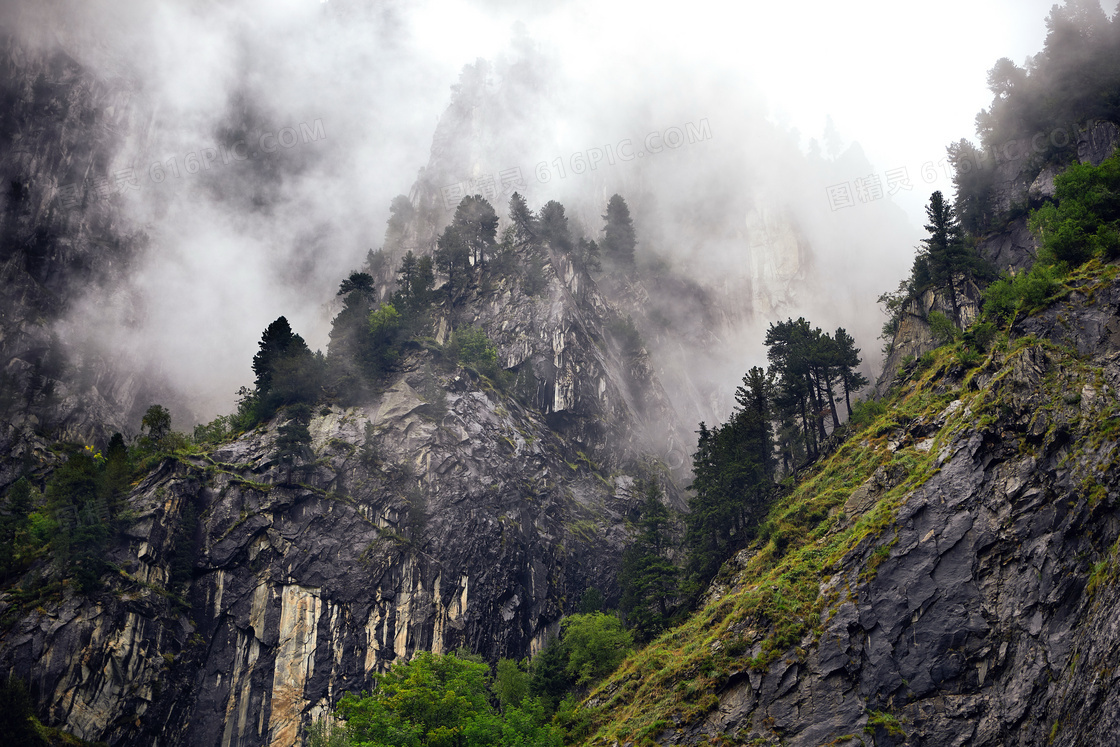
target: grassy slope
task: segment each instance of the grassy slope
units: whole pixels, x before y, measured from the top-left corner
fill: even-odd
[[[726,564],[714,583],[706,604],[681,625],[630,656],[617,671],[594,690],[574,717],[572,739],[594,744],[650,743],[662,730],[694,722],[719,704],[717,693],[731,676],[747,669],[764,670],[781,656],[802,658],[821,630],[821,614],[849,588],[822,591],[840,568],[863,563],[863,574],[872,574],[889,551],[891,529],[900,501],[937,471],[937,453],[963,429],[982,429],[996,422],[1015,386],[1003,386],[1006,375],[1020,357],[1035,352],[1061,364],[1062,374],[1044,380],[1044,398],[1056,408],[1069,405],[1068,394],[1088,382],[1100,388],[1101,372],[1065,349],[1029,336],[1012,340],[1003,334],[974,368],[962,372],[960,360],[967,357],[960,342],[929,354],[887,399],[885,410],[854,424],[845,444],[813,467],[771,510],[757,541]],[[881,467],[905,472],[901,482],[881,495],[873,506],[859,515],[846,516],[842,510],[848,497]],[[1072,287],[1091,293],[1116,279],[1118,268],[1093,265],[1076,273],[1048,303],[1064,298]],[[1112,404],[1078,427],[1098,443],[1120,432],[1120,408]],[[913,422],[933,423],[957,398],[962,402],[932,434],[932,448],[919,449],[907,432]],[[1092,501],[1094,486],[1085,482],[1083,493]]]

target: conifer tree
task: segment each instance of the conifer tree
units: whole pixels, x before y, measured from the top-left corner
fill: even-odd
[[[509,203],[509,216],[513,231],[512,237],[515,248],[522,249],[535,243],[537,239],[537,221],[533,213],[528,207],[524,197],[515,191],[511,196]]]
[[[465,196],[457,207],[452,225],[455,227],[469,254],[470,261],[480,270],[484,267],[488,256],[492,256],[496,241],[496,233],[499,220],[492,206],[481,195]]]
[[[541,208],[538,223],[540,239],[548,242],[555,250],[568,254],[573,250],[573,243],[564,207],[561,203],[553,200],[548,202]]]
[[[280,407],[300,402],[311,403],[317,398],[322,382],[322,355],[317,356],[311,352],[301,336],[293,333],[287,319],[282,316],[267,327],[259,344],[259,350],[253,360],[253,370],[256,375],[256,388],[251,405],[253,423],[269,417]],[[351,296],[357,295],[359,291],[351,291]]]
[[[448,278],[444,291],[449,302],[454,305],[462,298],[472,277],[470,261],[470,247],[457,226],[453,224],[446,228],[437,240],[437,248],[434,258],[436,268]]]
[[[671,514],[663,502],[661,489],[655,481],[649,481],[643,488],[644,498],[638,523],[638,535],[624,553],[618,580],[623,592],[619,607],[627,614],[627,624],[636,631],[640,640],[649,640],[668,625],[677,591],[677,569],[667,555],[672,543],[670,532]]]
[[[862,361],[859,355],[860,349],[855,347],[855,339],[848,334],[844,328],[840,327],[836,331],[834,335],[838,356],[838,368],[844,391],[844,397],[849,419],[852,413],[852,408],[850,400],[850,392],[857,392],[870,382],[857,370]]]
[[[634,250],[637,242],[629,209],[624,199],[619,194],[614,194],[608,201],[606,213],[602,216],[605,222],[602,243],[602,248],[604,255],[616,263],[628,266],[634,263]]]
[[[931,196],[926,212],[929,223],[924,226],[930,236],[922,241],[931,284],[948,289],[953,312],[953,320],[957,325],[961,323],[958,287],[958,276],[982,277],[991,273],[985,261],[966,243],[961,229],[956,219],[954,208],[944,197],[940,191],[935,191]]]
[[[690,487],[695,493],[689,501],[689,513],[686,517],[686,544],[689,570],[694,584],[703,584],[715,574],[720,564],[730,553],[734,543],[742,544],[753,534],[767,507],[772,488],[772,442],[770,432],[770,413],[773,383],[761,368],[754,367],[745,376],[736,396],[738,407],[728,422],[711,430],[701,423],[693,467],[694,480]]]

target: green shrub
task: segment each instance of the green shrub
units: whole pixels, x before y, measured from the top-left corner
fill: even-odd
[[[887,411],[886,404],[880,400],[867,399],[859,401],[853,404],[852,413],[849,422],[855,429],[861,429],[868,426]]]
[[[931,311],[928,316],[928,321],[934,340],[940,345],[944,345],[949,344],[957,340],[960,334],[960,330],[953,321],[943,313],[939,311]]]
[[[499,364],[497,348],[482,329],[468,326],[455,330],[447,347],[446,351],[451,359],[470,367],[480,374],[488,378],[504,390],[515,376],[504,371]]]
[[[1032,213],[1030,226],[1041,238],[1043,255],[1054,262],[1073,268],[1096,256],[1107,260],[1120,256],[1120,152],[1096,166],[1086,163],[1074,163],[1055,178],[1055,196],[1058,203],[1045,205]]]
[[[616,616],[603,613],[575,614],[562,621],[564,647],[567,651],[566,673],[580,686],[588,686],[615,670],[633,647],[632,637]]]
[[[508,697],[503,699],[501,689],[496,693],[503,704],[501,714],[491,705],[490,668],[476,657],[461,654],[439,655],[421,650],[411,661],[395,663],[387,673],[374,675],[377,686],[372,694],[345,693],[338,707],[338,715],[345,720],[350,739],[357,745],[372,744],[406,747],[472,747],[486,745],[539,745],[543,747],[561,747],[564,732],[548,723],[546,712],[539,699],[522,694],[516,706]],[[509,665],[499,669],[509,675]]]

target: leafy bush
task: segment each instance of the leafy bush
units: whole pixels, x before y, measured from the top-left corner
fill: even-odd
[[[236,415],[228,415],[226,416],[218,416],[208,423],[195,425],[191,439],[199,446],[216,446],[230,439],[235,434]]]
[[[856,429],[861,429],[868,426],[886,412],[887,408],[884,401],[868,399],[855,402],[849,422]]]
[[[934,340],[940,345],[944,345],[952,343],[958,338],[960,331],[954,323],[944,313],[937,311],[931,311],[928,316],[928,321]]]
[[[499,364],[497,348],[482,329],[473,327],[461,327],[454,332],[448,346],[447,351],[451,359],[469,366],[504,389],[508,383],[507,379],[513,379],[512,375],[507,376]]]
[[[439,655],[421,650],[411,661],[395,663],[387,673],[375,674],[376,686],[372,694],[345,694],[339,704],[338,715],[345,720],[353,745],[398,745],[402,747],[472,747],[486,745],[539,745],[543,747],[559,747],[563,742],[563,732],[547,723],[544,709],[538,699],[524,696],[516,706],[507,698],[500,714],[491,706],[490,667],[473,657],[456,655]]]
[[[1041,236],[1043,255],[1054,262],[1075,267],[1094,257],[1110,260],[1120,255],[1120,152],[1095,167],[1087,163],[1075,163],[1055,178],[1055,196],[1058,202],[1045,205],[1031,214],[1031,228]]]
[[[566,674],[581,686],[588,686],[614,671],[633,647],[633,640],[629,631],[625,630],[620,620],[613,615],[601,613],[571,615],[562,622],[563,641],[567,654]]]
[[[986,351],[989,350],[997,335],[997,329],[995,325],[992,321],[979,321],[966,330],[962,337],[964,344],[968,347]]]
[[[990,320],[1010,323],[1019,309],[1029,312],[1043,306],[1049,298],[1061,289],[1063,274],[1060,268],[1044,264],[1040,261],[1033,266],[1029,272],[1020,273],[1013,278],[1005,275],[985,289],[983,296],[983,315]]]

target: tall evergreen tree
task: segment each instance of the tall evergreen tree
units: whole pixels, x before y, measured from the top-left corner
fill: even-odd
[[[634,251],[636,244],[636,237],[628,206],[623,198],[615,193],[608,201],[606,213],[602,216],[605,222],[604,229],[604,234],[601,244],[604,255],[618,264],[631,265],[634,261]]]
[[[434,284],[434,267],[432,258],[428,255],[417,257],[412,251],[408,251],[402,259],[401,265],[397,271],[398,283],[398,290],[394,297],[394,305],[399,311],[414,315],[429,305]]]
[[[537,241],[537,220],[533,213],[528,207],[524,197],[515,191],[511,196],[509,203],[509,217],[513,228],[512,238],[515,248],[520,249],[533,244]]]
[[[301,336],[293,333],[287,319],[282,316],[267,327],[261,338],[259,349],[253,360],[253,370],[256,375],[255,408],[255,422],[270,417],[279,407],[299,402],[310,403],[317,398],[322,382],[322,359],[311,352]],[[358,295],[358,291],[351,291],[351,296]]]
[[[958,282],[960,276],[983,277],[991,273],[987,264],[966,242],[956,218],[953,206],[945,199],[940,191],[935,191],[931,196],[926,212],[929,223],[924,226],[930,236],[922,241],[931,284],[948,289],[953,312],[953,323],[961,324]]]
[[[689,502],[685,542],[688,554],[688,567],[694,583],[704,584],[712,577],[737,543],[741,545],[752,535],[767,509],[772,489],[772,442],[770,432],[770,412],[773,384],[761,368],[755,367],[746,374],[736,396],[738,407],[728,422],[710,430],[701,422],[697,449],[693,462],[694,481],[691,485],[694,495]]]
[[[845,403],[849,419],[852,413],[852,408],[850,400],[850,392],[857,392],[870,382],[859,372],[858,367],[862,362],[859,356],[860,349],[855,347],[855,339],[841,327],[836,330],[834,335],[838,356],[838,369],[844,392]]]
[[[644,498],[638,523],[638,535],[624,553],[618,579],[622,592],[620,607],[627,615],[627,624],[636,631],[640,640],[649,640],[668,625],[677,593],[677,568],[667,555],[672,544],[671,531],[671,516],[668,508],[664,503],[661,489],[656,482],[650,481],[643,486]]]
[[[479,195],[464,197],[457,207],[453,221],[460,238],[464,242],[474,266],[481,270],[485,265],[488,256],[492,256],[496,243],[496,235],[499,219],[489,202]]]
[[[444,287],[444,291],[449,302],[454,306],[464,295],[472,277],[470,261],[471,249],[459,228],[453,224],[446,228],[437,240],[437,249],[434,257],[435,265],[448,279]]]
[[[564,207],[561,203],[553,200],[548,202],[541,208],[538,223],[540,238],[548,243],[556,250],[566,254],[572,253],[573,245],[572,239]]]

